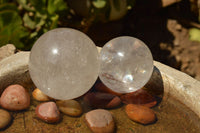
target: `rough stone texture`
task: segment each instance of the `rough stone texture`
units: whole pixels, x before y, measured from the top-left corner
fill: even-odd
[[[1,94],[6,87],[12,84],[21,84],[23,87],[25,83],[27,85],[30,84],[32,82],[30,78],[30,76],[28,72],[28,66],[29,56],[30,52],[18,52],[18,53],[4,59],[0,61],[0,94]]]
[[[2,59],[14,54],[16,50],[16,47],[12,44],[7,44],[7,45],[0,47],[0,62]]]

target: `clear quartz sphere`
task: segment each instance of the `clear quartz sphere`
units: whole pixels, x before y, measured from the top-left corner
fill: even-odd
[[[43,93],[53,98],[63,100],[71,99],[76,98],[82,95],[88,91],[92,86],[95,82],[98,76],[99,70],[99,58],[97,48],[93,42],[88,36],[81,32],[73,29],[67,28],[58,28],[53,30],[49,31],[41,36],[35,43],[31,50],[30,58],[29,63],[29,67],[30,75],[36,87],[40,89]]]
[[[147,83],[150,78],[152,74],[153,68],[153,60],[152,55],[149,49],[143,42],[136,38],[125,36],[121,37],[120,37],[113,39],[105,44],[101,51],[100,56],[100,72],[99,76],[101,80],[105,85],[111,89],[116,92],[123,93],[128,93],[133,92],[141,88]]]

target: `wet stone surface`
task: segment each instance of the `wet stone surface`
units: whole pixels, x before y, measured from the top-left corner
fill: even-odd
[[[183,132],[198,133],[200,130],[200,119],[191,110],[181,103],[174,99],[169,97],[167,98],[164,97],[162,102],[157,107],[152,108],[156,114],[158,121],[154,124],[146,126],[135,122],[128,118],[127,114],[125,112],[125,106],[118,108],[109,110],[112,114],[114,118],[116,125],[116,133],[127,132],[132,132],[139,133],[143,132],[150,133],[159,133],[163,131],[167,133],[178,132]],[[41,103],[32,99],[32,104],[28,111],[19,112],[15,113],[16,112],[11,112],[14,118],[12,125],[11,125],[3,131],[6,133],[14,132],[19,133],[24,133],[28,132],[33,133],[37,132],[38,133],[44,133],[42,132],[48,133],[71,132],[75,132],[79,133],[86,132],[90,133],[90,130],[85,122],[85,114],[88,112],[84,112],[80,117],[72,117],[67,115],[63,115],[62,121],[57,124],[49,124],[44,122],[37,119],[35,115],[35,107]],[[34,124],[37,128],[33,128]]]

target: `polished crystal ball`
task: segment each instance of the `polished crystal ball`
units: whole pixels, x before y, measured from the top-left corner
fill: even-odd
[[[150,78],[152,74],[153,68],[153,60],[152,55],[148,47],[140,40],[136,38],[132,37],[125,36],[123,37],[119,37],[112,40],[105,44],[101,51],[100,56],[100,72],[99,76],[101,80],[105,85],[111,89],[116,92],[122,93],[126,93],[133,92],[141,88],[147,83]]]
[[[31,50],[29,66],[30,75],[36,87],[40,89],[43,93],[53,98],[63,100],[71,99],[76,98],[82,95],[88,91],[92,86],[96,80],[98,76],[99,70],[99,58],[97,49],[95,45],[91,39],[83,33],[79,31],[73,29],[67,28],[59,28],[49,31],[41,36],[35,43]]]

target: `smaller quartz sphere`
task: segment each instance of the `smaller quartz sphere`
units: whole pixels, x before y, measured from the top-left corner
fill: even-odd
[[[99,58],[97,48],[93,42],[88,36],[81,32],[73,29],[67,28],[59,28],[49,31],[41,36],[35,43],[31,50],[30,58],[29,63],[29,67],[30,75],[35,85],[45,94],[53,98],[62,100],[66,100],[76,98],[82,95],[88,91],[92,86],[96,80],[98,76],[99,70]]]
[[[105,85],[111,89],[116,92],[123,93],[128,93],[133,92],[141,88],[147,83],[150,78],[152,74],[153,68],[153,59],[151,53],[149,49],[143,42],[136,38],[132,37],[124,36],[125,37],[120,37],[113,39],[105,44],[101,51],[100,56],[100,72],[99,76],[102,81]]]

